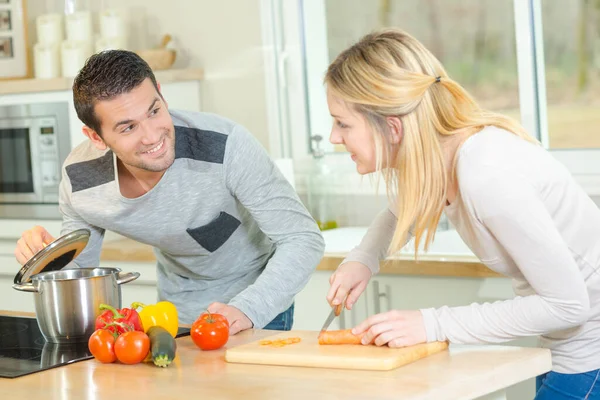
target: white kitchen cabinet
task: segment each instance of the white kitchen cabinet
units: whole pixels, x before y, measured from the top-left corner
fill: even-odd
[[[100,267],[118,268],[125,272],[136,272],[140,273],[140,277],[133,281],[121,285],[122,301],[122,306],[129,306],[134,302],[140,302],[146,304],[152,304],[158,302],[156,283],[156,264],[153,262],[114,262],[100,262]]]
[[[33,294],[19,291],[12,288],[15,276],[21,267],[14,256],[14,250],[16,246],[17,238],[16,234],[11,235],[5,234],[0,236],[0,310],[34,312]],[[16,236],[9,238],[7,236]]]
[[[468,305],[473,302],[490,301],[512,297],[511,280],[502,278],[477,278],[455,277],[419,276],[387,275],[376,275],[371,280],[369,287],[370,302],[375,312],[379,311],[383,312],[393,309],[412,309],[438,307],[443,305],[454,306]],[[502,297],[498,297],[498,291],[485,290],[487,280],[494,280],[496,284],[505,287],[506,291]]]
[[[394,309],[415,309],[437,307],[444,305],[453,306],[467,305],[473,302],[486,301],[494,301],[501,298],[511,298],[512,292],[509,279],[497,278],[477,278],[424,276],[386,275],[382,274],[373,276],[367,287],[351,311],[345,313],[341,324],[341,328],[350,328],[361,322],[369,316]],[[487,282],[493,280],[496,282]]]
[[[293,329],[300,330],[320,330],[331,310],[326,298],[329,288],[329,277],[333,271],[315,271],[307,284],[297,295],[295,299],[295,308]],[[340,319],[336,318],[332,323],[329,329],[340,329]]]
[[[33,294],[19,291],[12,288],[15,276],[21,267],[15,257],[14,252],[17,242],[22,232],[33,227],[37,224],[41,224],[46,227],[51,234],[56,235],[60,232],[60,221],[43,221],[3,219],[0,222],[0,310],[23,311],[34,312]]]
[[[31,312],[35,312],[34,305],[34,294],[18,291],[12,288],[16,271],[12,274],[0,273],[0,310]],[[4,262],[4,257],[1,257],[0,262]]]

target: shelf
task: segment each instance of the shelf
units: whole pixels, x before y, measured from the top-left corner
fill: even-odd
[[[0,81],[0,95],[30,93],[38,93],[42,92],[72,90],[73,78],[61,78],[43,79],[24,79]],[[175,69],[154,71],[157,80],[160,84],[164,84],[174,82],[200,80],[204,79],[204,70],[200,68],[191,68],[187,69]]]

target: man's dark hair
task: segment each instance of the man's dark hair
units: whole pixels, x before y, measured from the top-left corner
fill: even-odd
[[[123,50],[108,50],[93,55],[89,58],[74,80],[73,87],[73,96],[76,113],[81,121],[101,136],[101,122],[94,112],[94,107],[97,102],[103,100],[109,100],[121,94],[129,92],[141,84],[146,78],[150,78],[155,88],[159,92],[155,76],[149,65],[139,56],[134,52]]]

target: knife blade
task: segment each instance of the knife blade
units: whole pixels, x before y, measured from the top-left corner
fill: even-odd
[[[321,329],[320,333],[321,333],[327,330],[330,325],[335,318],[335,317],[339,316],[342,310],[342,306],[341,304],[332,308],[332,309]]]

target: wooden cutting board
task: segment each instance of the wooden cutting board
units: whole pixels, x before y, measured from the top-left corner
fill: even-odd
[[[332,368],[368,370],[391,370],[418,360],[433,354],[446,350],[449,345],[445,342],[436,342],[395,349],[383,346],[353,344],[345,345],[318,345],[317,331],[290,331],[271,336],[226,350],[225,357],[226,362],[235,363],[292,366]],[[301,342],[280,347],[259,344],[260,340],[268,340],[283,339],[293,337],[299,337]]]

